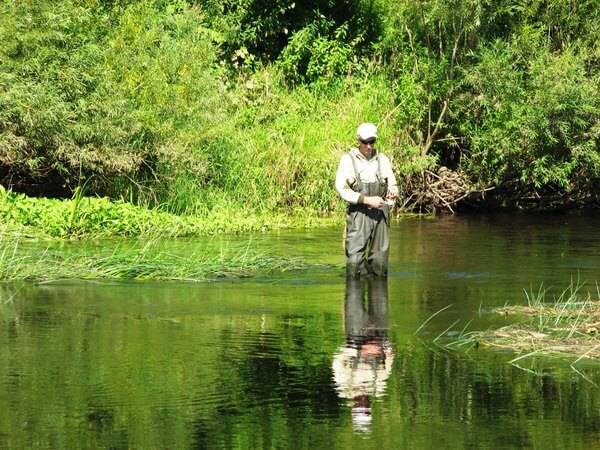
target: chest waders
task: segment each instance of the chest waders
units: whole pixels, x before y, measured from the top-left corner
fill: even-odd
[[[361,274],[368,274],[378,276],[387,276],[387,271],[389,251],[389,205],[384,205],[382,209],[370,208],[363,204],[349,204],[347,212],[346,235],[345,243],[346,263],[346,276],[352,278],[360,277]],[[350,153],[355,175],[354,182],[350,184],[351,189],[365,196],[378,196],[385,198],[387,191],[387,180],[381,178],[379,155],[374,155],[377,160],[376,182],[365,183],[361,181],[354,156]]]

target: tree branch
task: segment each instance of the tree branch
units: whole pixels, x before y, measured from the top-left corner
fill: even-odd
[[[421,156],[427,155],[441,126],[441,124],[446,113],[448,105],[448,101],[446,99],[443,104],[443,108],[439,115],[434,128],[430,133],[431,113],[431,106],[429,109],[429,118],[428,133],[425,144],[422,148],[421,152]]]

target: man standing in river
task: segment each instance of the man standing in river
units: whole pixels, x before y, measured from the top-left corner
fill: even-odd
[[[336,176],[335,187],[339,194],[348,204],[345,245],[346,261],[346,273],[348,277],[354,278],[366,273],[377,276],[387,276],[389,249],[389,223],[390,209],[398,195],[398,188],[389,159],[374,147],[377,137],[377,127],[371,123],[362,123],[357,130],[358,148],[353,148],[341,157]]]

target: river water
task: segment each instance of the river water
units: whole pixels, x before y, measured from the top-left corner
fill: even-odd
[[[575,358],[522,360],[519,367],[508,363],[516,354],[483,348],[453,350],[446,346],[461,332],[505,325],[510,320],[490,312],[492,306],[526,303],[525,292],[546,287],[548,300],[575,279],[593,292],[600,275],[600,218],[576,216],[469,216],[404,220],[392,226],[392,250],[388,282],[345,283],[340,230],[332,228],[251,236],[161,242],[171,252],[216,251],[221,247],[249,246],[269,254],[299,256],[324,266],[305,271],[242,280],[199,283],[167,282],[78,282],[0,286],[0,447],[7,448],[445,448],[594,448],[600,441],[600,388],[600,365],[582,361],[576,366],[585,378],[569,367]]]

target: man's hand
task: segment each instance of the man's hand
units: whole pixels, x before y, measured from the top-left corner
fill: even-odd
[[[370,208],[383,208],[384,204],[385,204],[383,199],[381,197],[377,196],[365,196],[363,200],[363,203]]]
[[[397,195],[392,193],[388,193],[386,196],[385,200],[387,205],[391,207],[393,207],[395,204],[398,197]]]

